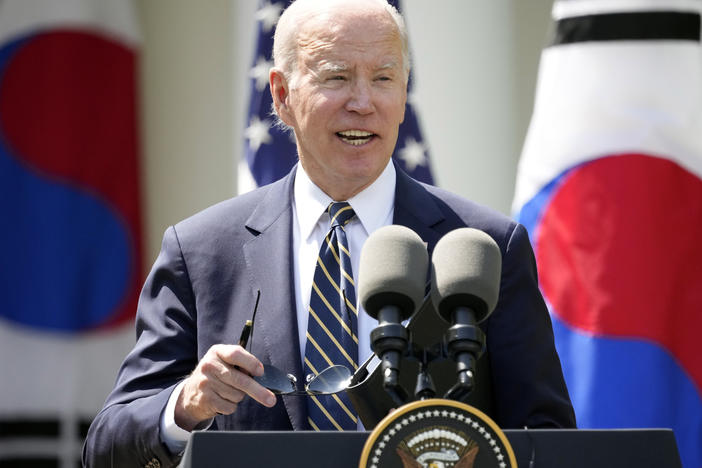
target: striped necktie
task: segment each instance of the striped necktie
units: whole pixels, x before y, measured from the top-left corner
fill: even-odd
[[[347,202],[332,202],[327,209],[331,220],[330,231],[322,243],[316,265],[310,300],[304,364],[304,375],[315,375],[332,365],[344,365],[353,372],[357,369],[358,355],[357,318],[355,287],[344,226],[356,215]],[[332,395],[317,395],[308,397],[309,423],[314,430],[354,430],[357,426],[357,416],[345,392]]]

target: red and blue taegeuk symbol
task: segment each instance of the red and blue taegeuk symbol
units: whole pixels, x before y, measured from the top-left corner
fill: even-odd
[[[702,329],[702,180],[671,160],[642,154],[619,154],[588,161],[561,174],[536,195],[521,211],[519,219],[528,228],[535,249],[542,291],[551,309],[557,345],[580,427],[673,427],[684,466],[702,466],[702,352],[699,344]]]
[[[141,281],[141,233],[135,71],[136,58],[133,50],[113,40],[94,32],[74,30],[47,30],[26,35],[0,45],[0,246],[0,318],[36,329],[72,332],[115,326],[133,317]]]

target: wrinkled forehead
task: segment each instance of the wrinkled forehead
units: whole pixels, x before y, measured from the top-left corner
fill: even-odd
[[[392,58],[385,58],[385,62],[396,62],[399,67],[402,60],[402,39],[395,23],[385,10],[361,10],[359,11],[345,11],[341,13],[333,11],[321,11],[309,16],[300,27],[297,38],[299,52],[302,60],[330,56],[335,56],[339,59],[355,54],[372,53]]]

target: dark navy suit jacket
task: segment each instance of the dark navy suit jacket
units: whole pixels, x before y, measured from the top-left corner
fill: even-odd
[[[114,388],[90,428],[83,455],[86,466],[144,466],[156,459],[165,467],[178,461],[160,441],[159,420],[174,387],[194,369],[197,363],[212,345],[222,343],[236,344],[245,321],[251,318],[258,290],[261,295],[252,342],[252,351],[259,359],[300,376],[302,372],[295,306],[292,242],[292,214],[293,172],[280,181],[211,207],[167,229],[161,250],[147,279],[137,308],[137,344],[125,359]],[[486,231],[499,245],[503,258],[500,296],[496,309],[483,326],[487,336],[492,398],[490,415],[502,428],[539,427],[575,427],[574,415],[554,345],[550,319],[538,287],[533,253],[525,229],[509,218],[440,189],[418,183],[397,168],[394,223],[410,227],[427,243],[430,254],[441,236],[454,229],[468,226]],[[233,415],[216,417],[211,430],[308,430],[305,398],[282,396],[274,408],[267,408],[246,397]]]

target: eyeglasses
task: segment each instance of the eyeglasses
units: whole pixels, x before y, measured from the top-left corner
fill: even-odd
[[[286,374],[279,369],[271,365],[264,365],[264,374],[259,377],[254,377],[254,380],[274,393],[282,395],[309,395],[334,394],[346,389],[349,385],[352,376],[350,370],[344,366],[340,365],[332,365],[316,375],[309,374],[303,390],[297,389],[297,380],[295,376],[291,374]]]
[[[333,365],[323,370],[318,375],[309,374],[306,378],[304,389],[298,389],[297,378],[293,375],[285,372],[272,365],[264,364],[264,375],[252,377],[256,382],[276,394],[282,395],[299,396],[333,394],[345,390],[350,384],[353,375],[348,368],[342,365]],[[254,322],[260,298],[260,291],[259,289],[251,320],[247,320],[243,328],[238,344],[245,349],[252,339]]]

